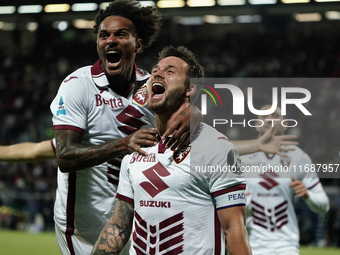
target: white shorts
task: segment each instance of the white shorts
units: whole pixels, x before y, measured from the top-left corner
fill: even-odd
[[[55,231],[58,244],[60,250],[63,255],[90,255],[93,248],[93,245],[86,241],[86,240],[79,236],[73,235],[66,237],[66,235],[55,223]],[[129,255],[129,250],[131,243],[131,237],[120,254],[123,255]]]
[[[59,248],[60,250],[63,255],[90,255],[93,248],[93,245],[86,241],[86,240],[79,236],[73,235],[66,236],[65,232],[63,232],[55,223],[55,231]]]

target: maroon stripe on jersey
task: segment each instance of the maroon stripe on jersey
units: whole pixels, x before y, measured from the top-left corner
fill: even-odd
[[[266,222],[266,219],[262,218],[261,218],[257,216],[253,213],[252,216],[256,219],[263,222]]]
[[[107,181],[114,185],[118,186],[119,182],[118,180],[113,178],[109,176],[108,175],[108,180]]]
[[[111,159],[113,160],[108,161],[109,164],[119,167],[121,166],[121,161],[115,159]]]
[[[232,187],[221,190],[213,193],[212,196],[215,197],[231,192],[241,190],[245,190],[246,188],[246,184],[242,184]]]
[[[257,225],[263,228],[267,229],[267,227],[255,221],[253,222],[256,226]]]
[[[130,198],[125,196],[118,193],[116,193],[116,198],[119,198],[121,200],[131,204],[134,205],[134,200]]]
[[[56,149],[53,142],[53,138],[52,140],[50,140],[51,145],[54,152],[55,155],[56,153]]]
[[[319,181],[313,185],[312,186],[307,188],[309,190],[313,188],[318,184],[321,182]]]
[[[77,177],[76,172],[70,172],[69,175],[68,181],[69,183],[67,199],[66,214],[66,231],[65,233],[68,246],[71,255],[75,255],[74,249],[71,238],[74,233],[74,221],[75,201],[76,185],[76,181]]]
[[[55,125],[54,128],[54,130],[72,130],[82,134],[84,134],[85,131],[82,129],[81,128],[69,125]]]
[[[136,212],[135,211],[135,216],[140,225],[142,225],[146,230],[147,228],[147,222],[142,219],[140,215]]]
[[[178,236],[169,240],[170,241],[167,241],[159,245],[159,251],[161,252],[169,248],[171,248],[171,247],[184,241],[184,234],[182,234]]]
[[[147,254],[139,250],[139,248],[137,248],[134,244],[133,247],[135,250],[137,255],[145,255]]]
[[[285,212],[287,209],[288,208],[285,208],[280,211],[276,213],[275,212],[275,217],[276,217],[281,214]]]
[[[277,227],[279,229],[283,226],[288,223],[288,220],[282,223],[282,224]]]
[[[214,215],[214,225],[215,243],[215,249],[214,255],[220,255],[221,253],[221,227],[220,222],[218,218],[217,212],[215,210]]]
[[[159,223],[159,228],[160,230],[170,225],[183,219],[184,217],[184,212],[182,212],[180,213],[175,215]]]
[[[141,228],[139,226],[135,220],[135,229],[137,233],[138,234],[144,238],[146,241],[147,239],[147,232],[145,231]]]
[[[218,140],[222,139],[223,140],[229,141],[230,140],[225,137],[218,137]]]
[[[114,169],[110,167],[108,167],[108,169],[107,173],[111,174],[117,177],[119,177],[119,175],[120,171],[116,169]]]
[[[265,208],[261,205],[252,200],[251,199],[251,203],[257,206],[257,207],[261,207],[259,208],[263,209]]]
[[[142,75],[143,74],[138,68],[135,62],[134,65],[135,70],[137,73]]]
[[[176,255],[182,253],[183,253],[184,249],[183,250],[183,245],[180,246],[174,249],[163,254],[164,255]]]
[[[160,234],[160,241],[164,240],[166,238],[175,234],[179,233],[179,232],[184,230],[184,223],[182,223],[178,225],[169,229],[170,230],[165,231]]]
[[[277,154],[269,154],[264,152],[267,158],[267,159],[271,159]]]
[[[286,214],[276,220],[276,222],[280,222],[282,220],[287,218],[289,216]]]
[[[140,239],[138,238],[136,232],[134,232],[133,235],[133,239],[134,243],[135,243],[145,251],[146,251],[147,246],[146,243],[145,243]]]
[[[275,207],[274,209],[277,210],[281,207],[287,204],[287,201],[285,201]]]

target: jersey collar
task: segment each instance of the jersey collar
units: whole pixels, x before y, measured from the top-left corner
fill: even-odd
[[[97,86],[102,88],[110,85],[110,84],[101,66],[101,62],[99,58],[98,60],[91,68],[91,74],[93,82],[97,85]],[[138,68],[135,62],[134,67],[136,74],[136,81],[143,81],[150,77],[150,74],[147,72],[141,69],[138,69]],[[128,91],[130,92],[132,90],[134,83],[135,85],[135,80],[131,85]]]

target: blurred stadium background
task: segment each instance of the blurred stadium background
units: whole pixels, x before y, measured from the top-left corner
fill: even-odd
[[[164,16],[163,32],[156,43],[137,57],[137,66],[149,71],[156,60],[157,53],[165,45],[185,45],[195,52],[206,71],[206,77],[275,77],[336,78],[340,76],[340,0],[173,0],[161,0],[159,1],[139,1],[143,4],[158,6]],[[94,64],[97,58],[92,21],[98,9],[108,4],[97,1],[83,1],[39,0],[12,0],[0,6],[0,145],[6,145],[29,141],[36,142],[53,138],[53,130],[49,106],[62,80],[70,73],[79,67]],[[53,231],[53,207],[56,184],[56,162],[53,160],[39,163],[28,163],[12,164],[0,162],[0,229],[14,229],[34,232]],[[340,86],[331,85],[311,88],[311,95],[317,99],[310,104],[314,115],[319,121],[306,131],[301,124],[294,132],[299,136],[300,147],[309,154],[315,163],[339,163],[340,97]],[[340,179],[321,179],[324,187],[331,200],[331,210],[325,217],[314,214],[298,198],[295,202],[300,226],[302,245],[325,246],[340,246]],[[247,139],[255,136],[253,132],[230,132],[231,139]],[[298,122],[307,125],[308,121],[297,115]]]

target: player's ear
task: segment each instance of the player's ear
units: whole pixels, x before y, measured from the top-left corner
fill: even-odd
[[[141,51],[143,44],[143,40],[141,38],[137,38],[136,42],[136,46],[135,53],[139,53]]]
[[[195,94],[197,90],[197,86],[194,84],[190,84],[189,88],[187,89],[186,96],[189,97]]]

